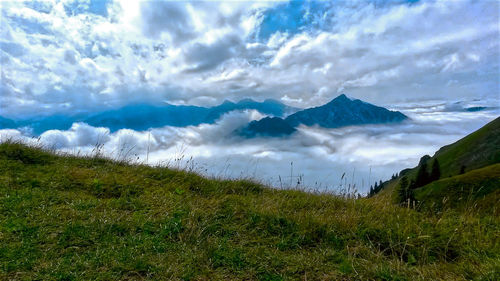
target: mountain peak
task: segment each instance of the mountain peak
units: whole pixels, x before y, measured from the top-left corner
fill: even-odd
[[[250,98],[245,98],[237,102],[237,104],[252,103],[256,103],[258,102]]]
[[[264,137],[281,137],[289,135],[295,132],[297,130],[290,126],[286,121],[281,118],[277,117],[266,117],[259,120],[251,121],[247,126],[236,131],[239,135],[247,138],[251,138],[259,136]]]
[[[344,94],[340,94],[340,95],[333,99],[331,102],[336,101],[352,101],[354,100],[350,98]]]
[[[303,110],[295,113],[289,116],[285,119],[291,126],[295,127],[301,124],[308,126],[318,125],[322,127],[331,128],[335,128],[344,126],[368,124],[377,124],[399,122],[408,118],[400,112],[394,112],[362,101],[358,99],[352,99],[343,94],[341,94],[327,104],[317,107]]]
[[[233,104],[235,103],[231,101],[226,99],[227,100],[224,100],[222,104],[219,105],[226,105]]]

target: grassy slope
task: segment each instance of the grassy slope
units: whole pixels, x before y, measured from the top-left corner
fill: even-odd
[[[500,163],[500,117],[499,117],[476,131],[456,142],[450,145],[440,148],[432,158],[437,158],[440,164],[442,177],[453,176],[459,174],[460,168],[464,164],[467,171],[484,167],[497,163]],[[429,162],[429,168],[432,162]]]
[[[500,163],[500,117],[499,117],[472,133],[452,144],[440,148],[435,154],[427,163],[429,172],[433,161],[437,158],[440,165],[441,175],[441,179],[458,175],[462,165],[465,165],[467,171],[485,167],[493,164]],[[384,189],[379,192],[375,197],[379,197],[380,200],[390,200],[395,201],[395,190],[399,182],[399,177],[395,180],[387,181]],[[418,166],[407,171],[405,175],[409,178],[415,178],[418,170]],[[420,199],[430,201],[435,200],[432,198],[423,198],[424,194],[433,194],[427,192],[421,194]],[[446,181],[439,181],[439,184]]]
[[[17,144],[0,144],[0,279],[78,280],[82,279],[121,280],[125,279],[216,280],[238,279],[271,280],[460,280],[468,279],[494,280],[500,272],[499,217],[473,212],[446,211],[437,215],[425,214],[396,206],[387,201],[343,199],[328,195],[270,189],[247,181],[223,181],[206,179],[194,174],[161,168],[122,164],[96,158],[61,157]]]
[[[420,201],[422,205],[433,210],[447,208],[480,208],[484,211],[492,211],[498,215],[500,215],[498,207],[500,206],[500,164],[495,164],[479,169],[473,170],[462,175],[442,179],[431,183],[416,190],[415,194],[416,199]]]

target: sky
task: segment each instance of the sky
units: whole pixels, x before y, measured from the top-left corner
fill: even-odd
[[[109,0],[105,1],[1,1],[0,60],[0,116],[15,119],[49,115],[71,115],[83,112],[97,112],[136,103],[212,106],[227,100],[238,101],[245,98],[257,100],[274,99],[293,107],[304,108],[321,105],[342,94],[407,114],[411,119],[400,124],[358,126],[333,129],[300,126],[297,133],[287,138],[241,139],[231,134],[235,129],[266,116],[252,110],[230,112],[215,123],[180,128],[170,127],[154,128],[148,131],[120,130],[116,132],[75,122],[69,130],[49,130],[35,138],[24,128],[0,130],[0,141],[15,139],[74,154],[93,154],[97,143],[102,145],[102,153],[114,159],[192,170],[213,177],[248,177],[276,187],[297,187],[316,190],[339,190],[339,178],[346,172],[348,181],[364,193],[373,181],[386,179],[402,169],[415,166],[421,157],[474,131],[500,115],[500,1],[372,1],[186,2]],[[485,106],[488,110],[469,112],[464,109],[473,106]]]
[[[382,105],[411,100],[498,99],[499,89],[500,46],[499,1],[352,1],[212,2],[122,1],[118,0],[82,1],[65,0],[61,1],[1,1],[1,67],[0,104],[2,116],[17,118],[33,115],[70,114],[83,111],[95,111],[141,102],[204,105],[215,105],[227,99],[236,101],[245,98],[260,100],[271,98],[302,108],[324,104],[340,93]]]

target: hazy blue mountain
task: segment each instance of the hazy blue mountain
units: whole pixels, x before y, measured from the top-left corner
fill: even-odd
[[[16,126],[16,122],[10,119],[6,118],[0,116],[0,129],[11,128],[17,127]]]
[[[90,125],[98,127],[108,127],[112,132],[126,128],[136,130],[145,130],[158,127],[169,126],[183,127],[205,123],[214,123],[225,114],[235,110],[256,110],[264,114],[274,116],[284,117],[287,112],[296,110],[274,100],[266,100],[262,102],[257,102],[250,99],[245,99],[236,103],[227,101],[217,106],[211,107],[207,107],[176,105],[167,104],[162,106],[157,106],[146,104],[140,104],[130,105],[117,109],[109,110],[101,112],[70,116],[58,115],[43,117],[37,117],[24,120],[12,120],[5,118],[0,119],[0,128],[15,128],[27,126],[32,128],[35,135],[38,135],[48,130],[54,129],[63,130],[69,129],[74,122],[84,122]]]
[[[34,135],[38,135],[48,130],[54,129],[65,130],[69,129],[74,122],[84,122],[93,126],[108,127],[112,132],[126,128],[136,130],[145,130],[158,127],[169,126],[183,127],[205,123],[214,123],[225,114],[235,110],[256,110],[264,114],[276,117],[285,117],[287,113],[298,110],[274,100],[266,100],[260,103],[250,99],[245,99],[236,103],[228,101],[213,107],[203,107],[166,104],[162,106],[143,104],[130,105],[117,109],[90,114],[82,114],[73,116],[57,115],[45,117],[32,118],[27,120],[12,120],[5,118],[0,118],[0,128],[32,127]],[[344,95],[340,95],[325,105],[295,112],[284,119],[276,118],[266,118],[252,122],[238,132],[242,135],[248,137],[259,135],[264,136],[281,136],[293,133],[298,125],[318,125],[322,127],[331,128],[353,125],[371,124],[397,122],[407,119],[402,113],[392,111],[358,100],[352,100]]]
[[[471,112],[475,112],[484,110],[488,109],[487,107],[477,106],[475,107],[469,107],[465,109],[466,111]]]
[[[309,126],[316,125],[327,128],[334,128],[353,125],[374,124],[379,124],[397,122],[407,119],[407,116],[399,112],[392,111],[358,100],[353,100],[342,94],[323,106],[302,110],[290,115],[284,119],[278,118],[265,118],[258,121],[253,121],[243,128],[236,131],[239,135],[250,138],[257,136],[283,136],[291,134],[297,130],[294,128],[302,124]]]
[[[74,121],[75,117],[71,117],[59,115],[55,115],[53,116],[34,118],[27,120],[14,120],[5,118],[0,116],[0,129],[8,129],[25,127],[29,127],[33,129],[33,134],[39,134],[45,131],[52,129],[58,129],[63,130],[71,127],[71,125]]]
[[[279,102],[274,100],[268,99],[262,102],[257,102],[251,99],[244,99],[236,103],[230,101],[226,101],[220,105],[210,108],[208,113],[205,118],[205,123],[212,123],[219,119],[222,115],[231,111],[238,110],[246,110],[250,109],[256,110],[264,114],[279,117],[284,117],[287,111],[293,110],[293,108],[287,106]]]
[[[408,118],[400,112],[388,110],[362,101],[358,99],[351,99],[343,94],[337,97],[325,105],[299,111],[287,117],[285,121],[294,128],[301,124],[309,126],[316,125],[327,128],[334,128],[353,125],[374,124],[399,122]]]
[[[52,115],[54,116],[38,117],[27,120],[24,120],[16,122],[18,127],[30,127],[35,135],[39,135],[44,132],[48,130],[66,130],[70,128],[73,123],[78,121],[83,117],[79,116]]]
[[[289,135],[296,131],[296,129],[289,125],[286,121],[281,118],[277,117],[266,117],[260,120],[251,122],[246,126],[241,129],[237,130],[236,133],[242,136],[249,138],[260,136],[275,137],[279,137]]]
[[[208,108],[193,106],[173,105],[157,106],[142,104],[130,105],[114,110],[105,111],[86,118],[81,121],[93,126],[108,127],[112,132],[126,128],[136,130],[146,130],[150,128],[154,128],[166,126],[174,126],[181,127],[193,125],[198,125],[204,122],[204,118],[208,112]]]

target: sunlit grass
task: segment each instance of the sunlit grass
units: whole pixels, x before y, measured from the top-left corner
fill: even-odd
[[[313,194],[295,190],[275,190],[247,180],[222,180],[208,179],[189,172],[116,162],[96,157],[59,156],[20,144],[7,142],[0,145],[0,279],[79,280],[167,279],[174,280],[223,280],[234,279],[257,280],[429,280],[495,280],[500,272],[499,218],[492,215],[454,210],[445,210],[436,214],[399,207],[389,200],[344,198],[327,194]]]

